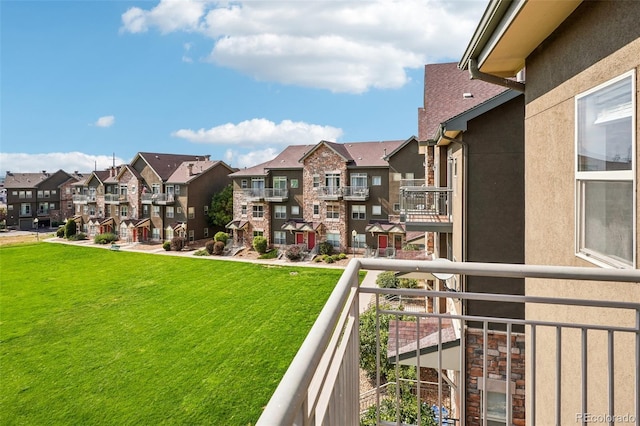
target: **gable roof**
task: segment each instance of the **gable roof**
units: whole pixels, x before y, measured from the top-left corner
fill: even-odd
[[[120,180],[121,177],[124,172],[128,170],[129,172],[133,174],[133,176],[140,180],[142,177],[138,171],[130,165],[126,164],[121,166],[119,170],[115,177],[116,180]]]
[[[4,187],[7,189],[30,188],[36,188],[41,184],[53,177],[60,174],[68,176],[66,180],[73,179],[71,175],[59,168],[56,172],[50,173],[43,171],[39,173],[17,173],[7,172],[4,183]]]
[[[242,169],[230,175],[232,177],[255,176],[266,176],[269,170],[276,169],[302,169],[302,165],[299,161],[300,157],[306,152],[314,146],[310,145],[291,145],[287,147],[273,159],[249,168]]]
[[[162,181],[166,181],[184,161],[189,161],[195,162],[201,160],[209,160],[209,155],[194,155],[172,154],[161,153],[139,152],[130,163],[133,165],[138,157],[142,158],[157,175]]]
[[[200,161],[187,161],[180,164],[174,172],[167,180],[167,182],[174,183],[188,183],[201,176],[206,172],[217,166],[221,166],[226,168],[230,171],[234,170],[225,163],[221,161]]]
[[[425,66],[424,89],[424,107],[419,109],[418,132],[418,137],[420,141],[432,140],[442,122],[474,107],[508,89],[478,80],[470,80],[468,72],[459,70],[456,63],[446,63],[442,64],[429,64]],[[465,97],[464,94],[470,94],[472,97]]]
[[[301,163],[321,146],[325,146],[333,151],[351,166],[360,167],[383,167],[388,165],[387,160],[390,155],[396,152],[402,145],[411,140],[411,138],[406,141],[402,140],[363,142],[349,142],[341,143],[322,141],[315,146],[300,159]]]

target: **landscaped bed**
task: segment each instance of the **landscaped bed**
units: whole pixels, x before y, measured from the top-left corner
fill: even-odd
[[[269,266],[232,262],[203,262],[198,259],[92,249],[65,245],[40,243],[0,247],[0,423],[5,424],[205,424],[246,425],[256,421],[341,274],[342,270]]]

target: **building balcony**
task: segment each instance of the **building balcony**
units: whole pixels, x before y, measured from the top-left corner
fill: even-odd
[[[318,198],[322,200],[335,201],[341,199],[343,195],[343,188],[341,187],[324,186],[320,186],[316,188]]]
[[[118,194],[105,194],[105,203],[110,204],[119,204],[120,202],[120,197],[122,197]]]
[[[247,188],[242,190],[244,197],[247,201],[257,202],[266,200],[265,199],[265,193],[266,189],[264,188]]]
[[[344,200],[353,201],[364,201],[368,200],[369,196],[369,187],[364,187],[351,186],[347,187],[343,187],[343,196]]]
[[[174,204],[175,200],[174,194],[164,193],[146,193],[141,195],[141,200],[142,204],[168,205]]]
[[[53,210],[51,209],[41,209],[37,211],[37,215],[40,216],[46,216],[50,215]]]
[[[505,424],[532,424],[550,424],[589,423],[589,412],[615,419],[602,423],[639,422],[640,402],[640,305],[637,295],[640,271],[570,267],[429,261],[353,259],[347,267],[259,419],[256,425],[298,425],[315,424],[358,425],[364,413],[373,411],[379,425],[436,424],[440,425],[489,424],[501,415]],[[550,290],[592,281],[609,282],[618,289],[617,300],[627,300],[624,295],[631,295],[631,301],[611,301],[548,297],[456,292],[445,286],[446,291],[360,287],[359,273],[364,270],[393,271],[412,275],[421,274],[426,279],[473,276],[525,278],[537,284],[543,279],[548,281]],[[361,393],[359,374],[360,350],[360,316],[367,307],[373,311],[374,323],[373,343],[377,368],[373,390]],[[460,314],[453,307],[445,311],[434,307],[442,306],[443,298],[449,307],[464,305],[469,301],[525,304],[525,318],[509,318],[506,314],[494,315],[491,309],[483,316]],[[380,412],[404,403],[410,393],[418,419],[408,422],[398,417],[381,419]],[[383,382],[380,366],[382,361],[389,361],[397,383],[412,382],[403,386]],[[433,380],[410,380],[408,371],[400,366],[410,366],[432,374]],[[388,342],[381,339],[384,316],[388,324]],[[400,335],[399,329],[410,324],[417,333]],[[431,411],[423,415],[423,407],[432,407],[444,415],[440,418]],[[493,395],[482,399],[483,389]]]
[[[96,196],[94,195],[73,195],[72,200],[74,204],[82,204],[95,203],[96,201]]]
[[[283,202],[288,200],[288,190],[280,188],[264,188],[264,200],[270,202]]]
[[[452,190],[447,188],[429,187],[409,186],[400,188],[400,220],[405,224],[407,231],[444,232],[452,232],[453,219],[452,216]]]

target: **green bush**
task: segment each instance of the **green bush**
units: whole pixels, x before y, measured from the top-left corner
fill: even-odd
[[[214,240],[210,240],[206,242],[205,247],[205,248],[209,255],[213,254],[214,249],[214,245],[215,241]]]
[[[334,258],[332,257],[334,256],[326,256],[325,258],[325,262],[329,264],[331,264],[335,262]]]
[[[323,261],[324,261],[324,256],[316,256],[313,261],[317,263],[319,263]]]
[[[329,242],[325,241],[319,244],[319,254],[325,255],[329,255],[333,254],[334,248]]]
[[[376,280],[376,284],[381,288],[397,288],[399,284],[399,280],[396,276],[394,272],[390,271],[386,271],[379,274]]]
[[[112,243],[118,240],[118,236],[112,233],[105,233],[101,234],[97,234],[94,238],[94,243],[99,244],[107,244]]]
[[[260,259],[274,259],[278,257],[278,250],[276,249],[272,249],[263,254],[258,257]]]
[[[201,249],[196,251],[192,254],[195,256],[208,256],[209,254],[207,250],[205,249]]]
[[[171,242],[169,241],[165,241],[162,246],[165,251],[170,251],[171,249]]]
[[[229,234],[221,231],[219,232],[217,232],[214,236],[214,241],[220,241],[226,244],[229,238]]]
[[[65,230],[64,226],[62,226],[58,228],[56,232],[56,236],[59,238],[64,238],[65,234]]]
[[[81,232],[79,233],[73,234],[66,238],[70,241],[74,241],[85,240],[87,239],[87,235],[85,233]]]
[[[213,254],[216,255],[222,255],[225,247],[225,243],[221,241],[217,241],[214,243],[213,250]]]
[[[65,226],[65,236],[67,239],[77,233],[77,225],[75,221],[73,220],[68,220]]]
[[[346,257],[348,256],[344,253],[340,253],[338,256],[338,259],[341,260],[348,258]]]
[[[290,245],[286,250],[285,255],[289,260],[294,261],[298,261],[302,259],[303,251],[301,246],[297,245]]]
[[[265,237],[261,236],[255,236],[253,240],[253,247],[258,253],[262,254],[266,253],[267,247],[267,241]]]
[[[404,250],[407,251],[417,251],[421,249],[417,244],[407,244],[401,248]]]
[[[407,288],[411,289],[419,287],[418,286],[418,281],[417,279],[407,278],[399,278],[398,288]]]
[[[182,237],[174,237],[171,241],[170,246],[173,251],[182,251],[186,245],[186,238]]]

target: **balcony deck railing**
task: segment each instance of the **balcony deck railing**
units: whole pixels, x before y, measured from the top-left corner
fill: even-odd
[[[119,203],[120,201],[120,197],[122,197],[118,194],[105,194],[105,203]]]
[[[360,201],[366,201],[369,197],[369,187],[351,186],[341,188],[343,191],[343,196],[345,200]]]
[[[73,195],[72,199],[74,204],[83,204],[92,203],[96,202],[96,196],[94,195]]]
[[[242,190],[244,197],[249,201],[263,201],[265,197],[265,188],[247,188]]]
[[[141,202],[144,204],[153,204],[164,205],[174,203],[174,194],[166,193],[146,193],[141,195]]]
[[[285,188],[264,188],[264,197],[265,201],[276,202],[280,202],[288,200],[288,190]]]
[[[431,187],[402,187],[400,191],[400,207],[401,221],[406,223],[407,226],[425,224],[441,224],[444,226],[450,226],[452,222],[451,218],[452,212],[452,190],[447,188]]]
[[[387,270],[403,272],[440,273],[480,276],[555,279],[554,285],[561,285],[563,280],[571,280],[571,285],[581,281],[613,281],[622,289],[640,282],[640,271],[590,268],[547,266],[376,259],[355,259],[350,262],[258,421],[257,425],[288,425],[359,424],[360,408],[359,381],[359,335],[360,295],[374,295],[377,315],[413,316],[419,324],[430,319],[438,324],[435,346],[435,367],[439,377],[436,401],[417,401],[418,407],[425,403],[443,408],[445,369],[451,360],[443,358],[443,320],[458,321],[460,333],[468,333],[467,320],[480,325],[481,355],[466,355],[465,339],[461,339],[459,366],[469,365],[465,360],[466,356],[473,357],[475,373],[462,366],[460,370],[461,377],[450,400],[465,401],[466,375],[475,375],[477,382],[488,383],[488,356],[487,340],[490,325],[501,324],[506,330],[503,366],[505,377],[513,378],[513,360],[520,349],[512,346],[512,335],[518,327],[525,329],[527,368],[525,400],[527,423],[534,424],[544,415],[552,416],[539,423],[566,424],[567,415],[582,424],[588,424],[593,402],[604,403],[605,412],[599,414],[608,419],[624,418],[628,422],[640,425],[640,303],[527,296],[448,292],[406,289],[360,288],[358,273],[362,270]],[[431,298],[434,306],[439,306],[439,298],[455,299],[463,303],[468,300],[519,303],[525,304],[528,313],[524,319],[422,312],[409,312],[386,307],[379,302],[387,294]],[[513,391],[511,386],[504,386],[507,425],[511,424]],[[479,424],[487,425],[488,403],[481,399]],[[466,423],[465,402],[450,416]],[[568,403],[563,399],[567,391],[577,391],[579,401]],[[416,367],[420,368],[421,343],[417,340],[414,345]],[[603,380],[596,385],[597,393],[593,393],[592,373]],[[389,355],[381,353],[378,336],[377,364]],[[379,420],[379,410],[377,424],[389,425],[401,423],[399,417],[392,423]],[[606,316],[584,315],[584,311],[601,313],[606,311]],[[545,404],[536,404],[536,396],[544,395]],[[375,398],[377,408],[384,397],[378,392]],[[619,405],[636,412],[618,413]],[[614,392],[621,386],[628,391],[623,395]],[[400,401],[397,390],[392,398],[398,405]],[[556,316],[559,312],[568,313],[560,321]],[[578,370],[574,376],[567,376],[569,369]],[[574,364],[565,350],[578,359]],[[621,355],[626,363],[620,368],[619,362]],[[382,389],[378,371],[377,388]],[[436,424],[447,424],[441,419],[436,419]]]
[[[316,187],[317,194],[319,199],[328,200],[339,200],[343,195],[343,187],[325,186]]]

